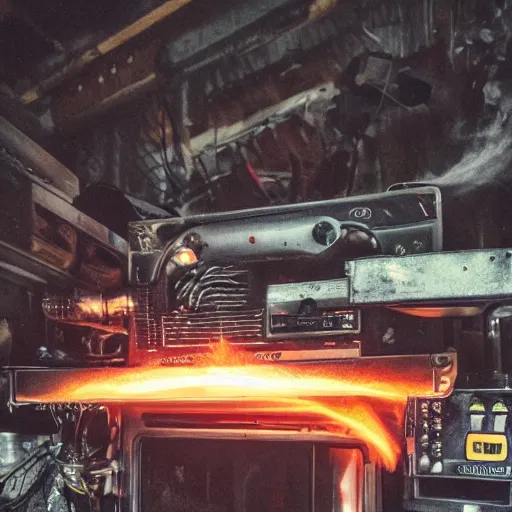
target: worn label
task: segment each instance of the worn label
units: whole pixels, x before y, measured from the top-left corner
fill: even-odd
[[[461,475],[472,476],[478,476],[482,477],[487,476],[497,476],[506,477],[511,476],[512,472],[512,467],[510,466],[481,465],[477,464],[460,464],[456,466],[456,472]]]

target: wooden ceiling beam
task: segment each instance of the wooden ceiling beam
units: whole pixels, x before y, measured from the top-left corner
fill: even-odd
[[[30,104],[40,99],[48,94],[48,92],[60,85],[66,80],[76,75],[99,57],[105,55],[122,46],[154,25],[159,22],[170,16],[189,3],[193,0],[168,0],[157,8],[151,11],[137,20],[80,55],[74,59],[61,69],[32,88],[21,94],[21,101],[25,104]]]
[[[158,84],[156,65],[157,55],[162,43],[158,38],[150,38],[145,35],[119,47],[97,60],[76,76],[68,79],[51,93],[52,100],[51,105],[52,116],[56,125],[67,132],[74,131],[79,128],[84,122],[114,107],[155,88]]]

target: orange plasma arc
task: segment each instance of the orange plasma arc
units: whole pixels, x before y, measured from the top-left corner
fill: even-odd
[[[361,359],[289,365],[269,364],[256,364],[250,354],[232,348],[225,343],[215,344],[210,354],[196,367],[144,367],[45,371],[45,379],[37,378],[37,372],[21,371],[16,376],[16,403],[61,403],[146,404],[150,407],[159,404],[168,404],[173,414],[203,415],[216,414],[211,424],[232,422],[241,417],[278,425],[293,424],[356,438],[368,446],[371,457],[390,471],[395,468],[401,451],[402,420],[407,398],[413,396],[446,396],[453,386],[455,361],[440,370],[429,365],[430,356],[414,356],[406,367],[400,358]]]

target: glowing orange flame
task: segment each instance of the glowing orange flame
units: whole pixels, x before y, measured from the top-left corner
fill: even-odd
[[[373,367],[368,368],[355,364],[341,367],[337,365],[295,365],[257,364],[249,354],[234,349],[227,343],[215,344],[210,356],[204,358],[200,366],[190,367],[150,367],[92,370],[80,370],[76,373],[62,372],[53,385],[46,383],[31,392],[17,393],[17,401],[59,402],[142,403],[151,404],[150,408],[166,402],[175,414],[224,414],[223,419],[215,422],[228,422],[235,417],[271,417],[273,424],[300,424],[359,439],[368,446],[371,456],[389,470],[395,469],[400,453],[400,430],[407,396],[432,396],[432,378],[414,381],[414,374],[400,368],[391,376]],[[385,426],[384,417],[391,418],[392,427]]]

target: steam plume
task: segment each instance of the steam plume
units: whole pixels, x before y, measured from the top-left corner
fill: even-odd
[[[484,186],[494,184],[503,185],[508,181],[512,165],[512,122],[499,111],[492,123],[477,133],[460,161],[440,176],[427,175],[424,180],[441,187],[454,189],[460,194],[469,193]]]

